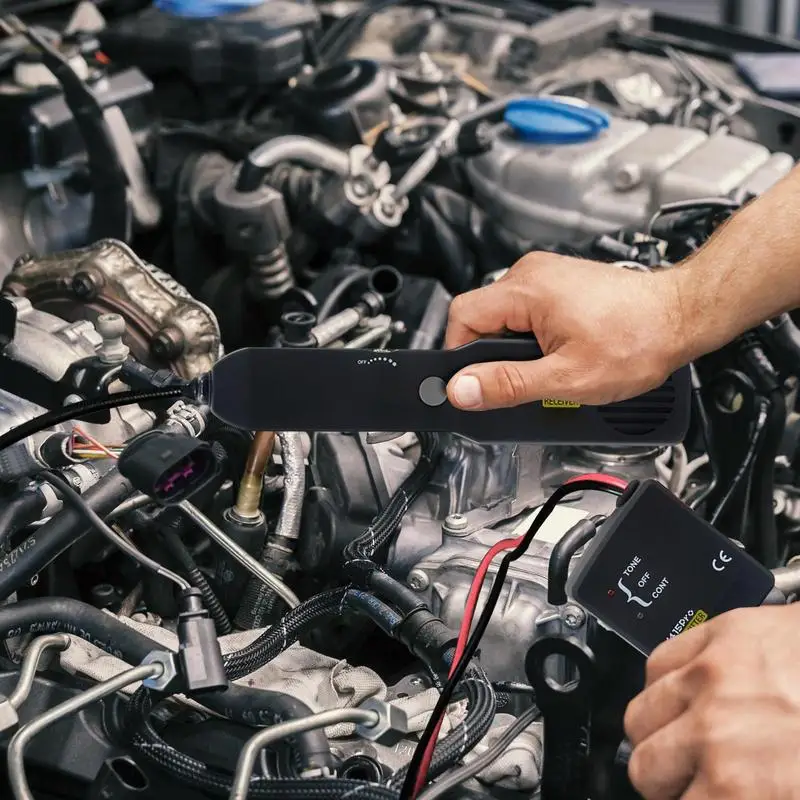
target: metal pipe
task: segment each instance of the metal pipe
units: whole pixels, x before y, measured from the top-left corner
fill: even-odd
[[[133,668],[95,686],[39,715],[35,719],[21,727],[12,738],[8,746],[7,757],[9,780],[14,797],[18,800],[36,800],[30,789],[25,772],[24,751],[30,741],[38,734],[50,726],[71,715],[79,712],[90,705],[114,694],[133,684],[147,679],[160,677],[163,672],[163,665],[154,663]]]
[[[249,452],[243,475],[241,479],[233,511],[237,517],[246,520],[260,519],[261,514],[260,510],[264,476],[268,462],[273,452],[276,433],[268,431],[258,431],[255,436]]]
[[[94,529],[120,550],[130,557],[144,568],[172,582],[182,591],[192,588],[191,584],[178,574],[157,562],[142,552],[127,539],[109,526],[68,482],[60,474],[45,469],[40,474],[54,489],[61,497],[64,503],[81,512]]]
[[[244,567],[281,597],[290,608],[295,608],[300,602],[296,595],[279,579],[267,570],[255,559],[225,534],[214,522],[188,501],[183,501],[177,506],[211,538]]]
[[[155,502],[148,496],[143,494],[137,493],[121,503],[112,510],[106,517],[106,521],[110,521],[119,517],[129,512],[146,506]]]
[[[63,634],[41,636],[35,639],[25,652],[19,679],[15,688],[6,700],[16,711],[27,699],[31,691],[40,662],[45,653],[50,650],[65,651],[70,645],[70,638]]]
[[[285,135],[268,140],[251,151],[242,165],[236,187],[237,192],[251,192],[258,189],[266,173],[280,162],[295,162],[313,169],[320,169],[345,177],[350,173],[350,158],[348,153],[323,142],[305,136],[293,135]]]
[[[460,120],[451,119],[425,149],[415,162],[414,161],[397,183],[392,193],[392,199],[396,202],[404,198],[417,188],[434,168],[442,156],[453,144],[458,136],[461,126]]]
[[[261,730],[248,740],[241,751],[235,770],[232,787],[229,796],[229,800],[247,800],[249,787],[256,761],[263,749],[276,741],[309,731],[349,722],[362,724],[372,727],[379,723],[379,714],[371,710],[351,708],[344,708],[321,712],[301,719],[288,721]]]

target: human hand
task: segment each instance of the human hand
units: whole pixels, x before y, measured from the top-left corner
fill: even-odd
[[[484,336],[507,332],[534,333],[546,357],[534,362],[505,362],[477,364],[460,371],[448,384],[450,402],[459,408],[473,410],[513,406],[547,398],[597,405],[636,396],[662,384],[672,372],[690,359],[685,358],[687,329],[677,281],[672,280],[670,270],[651,274],[548,253],[532,253],[524,257],[498,282],[456,297],[451,306],[446,339],[447,348],[457,347]]]
[[[648,661],[646,689],[628,705],[624,727],[634,749],[629,764],[629,776],[637,791],[647,800],[798,800],[800,796],[800,762],[796,750],[800,735],[800,639],[796,635],[800,609],[790,606],[739,610],[726,613],[657,647]]]

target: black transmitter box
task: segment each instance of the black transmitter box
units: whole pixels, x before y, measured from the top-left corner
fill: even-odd
[[[644,481],[636,488],[602,527],[571,575],[567,587],[568,595],[603,624],[643,654],[648,655],[662,642],[729,610],[761,605],[774,586],[774,575],[738,546],[699,517],[657,481]]]

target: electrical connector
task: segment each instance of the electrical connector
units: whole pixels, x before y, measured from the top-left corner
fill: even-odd
[[[180,597],[177,632],[179,637],[178,668],[187,694],[197,694],[228,689],[229,684],[214,623],[203,604],[200,589],[191,589],[183,592]]]
[[[210,482],[216,476],[219,466],[218,461],[210,445],[186,435],[165,433],[157,430],[151,430],[137,437],[130,442],[120,456],[117,464],[119,472],[132,483],[135,488],[151,497],[162,505],[175,505],[190,497]]]
[[[155,370],[132,358],[128,358],[122,363],[118,378],[132,389],[140,390],[188,387],[190,382],[184,379],[167,369]]]

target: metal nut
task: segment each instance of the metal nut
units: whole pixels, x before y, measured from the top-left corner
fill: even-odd
[[[359,723],[355,729],[355,734],[360,737],[369,741],[376,741],[391,731],[403,733],[408,733],[409,726],[407,714],[394,706],[374,698],[370,698],[360,704],[359,708],[364,710],[373,711],[378,715],[378,722],[373,725]]]
[[[173,683],[178,681],[178,676],[177,661],[174,653],[167,651],[152,651],[141,662],[142,665],[154,664],[159,664],[163,667],[163,671],[160,676],[146,679],[142,682],[144,687],[157,691],[164,691],[170,689]]]

